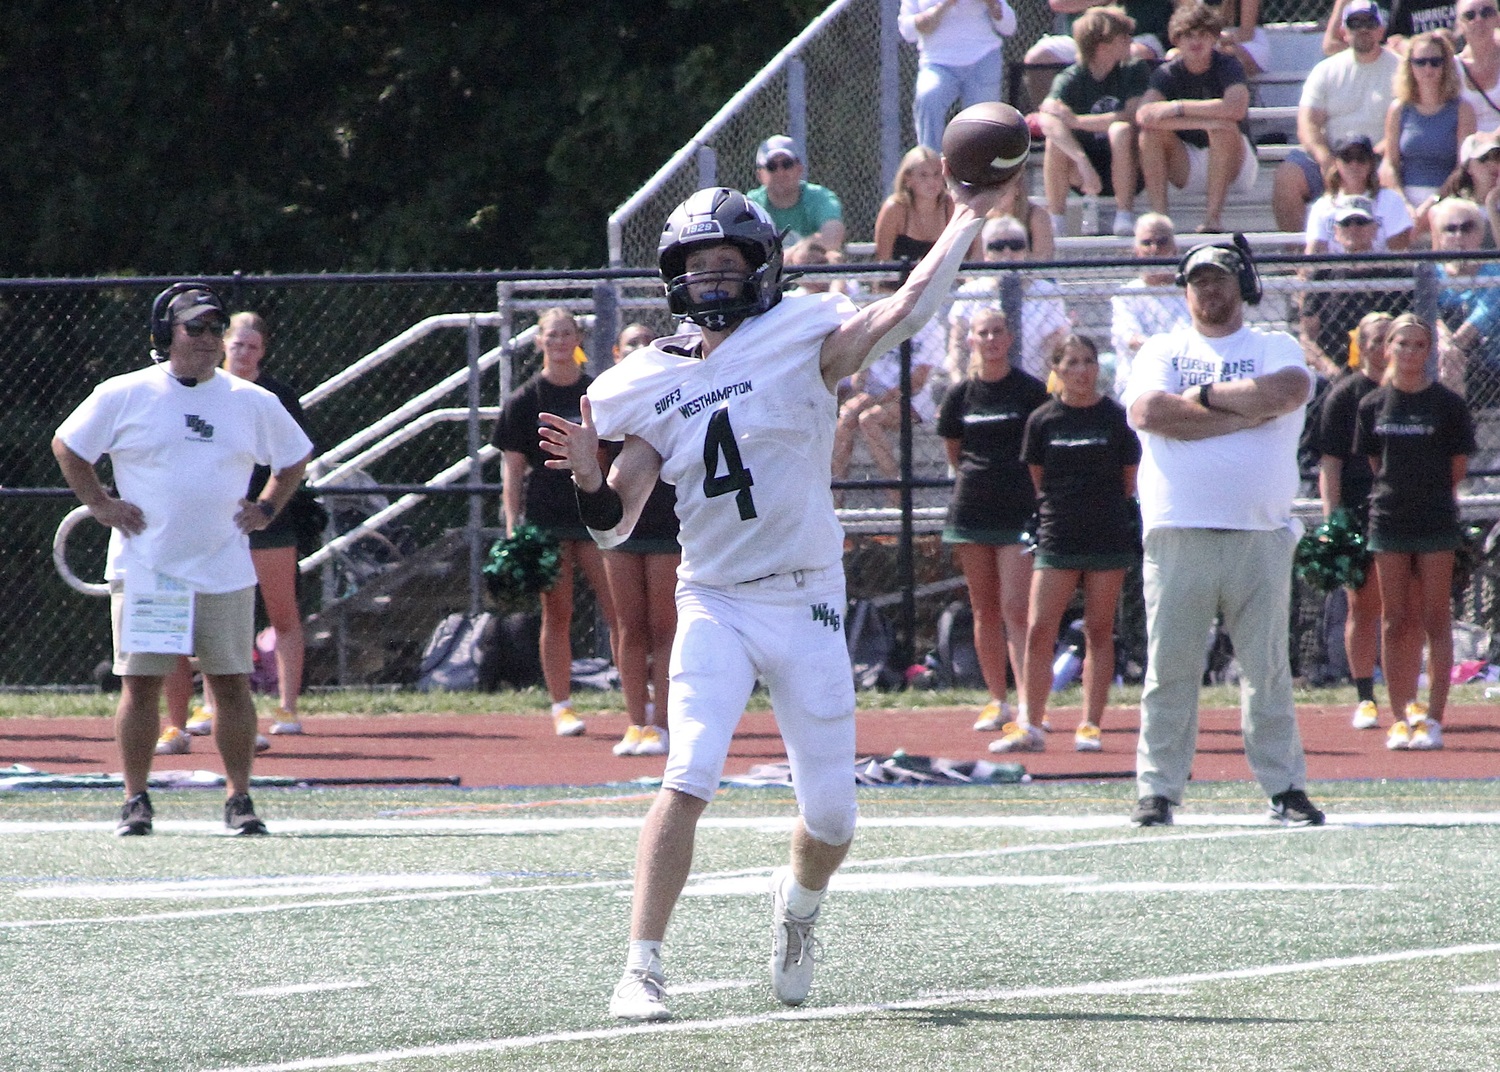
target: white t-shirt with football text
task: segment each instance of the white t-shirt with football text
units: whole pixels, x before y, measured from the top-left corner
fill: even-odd
[[[682,580],[721,587],[790,572],[828,568],[842,563],[843,532],[835,514],[830,485],[836,402],[819,369],[824,339],[857,311],[842,294],[786,296],[768,312],[746,319],[705,358],[696,356],[697,334],[668,337],[635,351],[599,376],[587,390],[599,436],[616,441],[632,434],[646,440],[662,458],[661,478],[674,486],[683,557],[677,574]]]
[[[260,386],[221,371],[191,388],[171,376],[165,366],[155,366],[109,379],[98,386],[60,425],[56,434],[73,452],[92,465],[108,453],[119,498],[140,507],[147,526],[142,533],[128,537],[111,528],[106,568],[107,580],[120,580],[131,567],[145,567],[180,581],[196,592],[227,593],[257,584],[247,536],[233,522],[256,464],[281,470],[308,457],[313,444],[275,395]]]
[[[1144,528],[1213,528],[1269,531],[1286,527],[1301,533],[1290,512],[1299,482],[1296,453],[1307,400],[1295,410],[1253,428],[1214,437],[1188,441],[1137,430],[1144,449],[1137,480]],[[1286,333],[1246,327],[1224,338],[1205,337],[1189,326],[1149,339],[1137,354],[1123,402],[1127,409],[1144,394],[1159,390],[1178,395],[1191,386],[1265,376],[1286,368],[1307,369],[1299,343]],[[1308,400],[1312,396],[1313,378],[1307,374]]]

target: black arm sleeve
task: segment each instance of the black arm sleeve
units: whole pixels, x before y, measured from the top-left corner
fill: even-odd
[[[574,483],[574,488],[578,503],[580,516],[583,522],[588,528],[604,532],[614,529],[623,518],[623,503],[618,493],[605,482],[595,492],[585,492]]]

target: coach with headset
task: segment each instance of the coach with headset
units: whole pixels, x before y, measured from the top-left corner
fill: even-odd
[[[1145,537],[1144,582],[1148,637],[1148,667],[1142,697],[1137,763],[1139,801],[1130,820],[1140,826],[1168,825],[1184,794],[1197,744],[1199,687],[1205,666],[1206,638],[1221,617],[1242,669],[1242,721],[1247,758],[1271,805],[1271,818],[1289,825],[1321,825],[1325,818],[1305,794],[1306,764],[1294,706],[1288,647],[1290,588],[1294,551],[1302,530],[1290,511],[1298,485],[1296,449],[1313,383],[1297,340],[1285,333],[1248,327],[1243,308],[1260,300],[1260,283],[1247,243],[1237,234],[1233,245],[1195,245],[1181,260],[1175,282],[1184,287],[1191,323],[1149,339],[1137,354],[1123,401],[1144,446],[1138,481]]]
[[[215,733],[228,787],[224,821],[231,834],[265,834],[248,794],[255,739],[255,712],[249,688],[256,579],[247,534],[267,527],[300,484],[313,445],[273,393],[220,370],[228,317],[220,298],[204,283],[177,283],[161,293],[153,304],[150,323],[153,366],[105,380],[60,424],[51,446],[69,486],[97,520],[111,529],[106,570],[111,589],[115,673],[123,679],[115,725],[124,768],[126,801],[115,833],[124,836],[152,833],[153,808],[146,789],[160,723],[158,709],[163,676],[175,666],[181,640],[188,640],[217,702]],[[159,602],[158,592],[191,592],[191,616],[164,621],[137,612]],[[243,497],[255,464],[270,465],[273,474],[254,502]],[[108,453],[119,497],[109,495],[94,466]],[[125,636],[150,637],[121,644]]]

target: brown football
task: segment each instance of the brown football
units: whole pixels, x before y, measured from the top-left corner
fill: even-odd
[[[984,102],[962,110],[946,126],[942,139],[942,154],[953,177],[963,183],[978,186],[997,185],[1012,177],[1025,166],[1030,147],[1030,133],[1025,119],[1017,109],[1002,102]]]

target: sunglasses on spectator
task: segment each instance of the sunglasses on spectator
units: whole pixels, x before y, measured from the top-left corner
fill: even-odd
[[[1479,225],[1475,220],[1463,220],[1444,225],[1442,229],[1444,234],[1455,235],[1464,235],[1469,234],[1477,230]]]
[[[1379,20],[1373,17],[1365,16],[1357,16],[1346,21],[1345,26],[1351,30],[1366,30],[1379,28],[1380,24]]]
[[[1462,21],[1470,22],[1493,18],[1500,12],[1495,6],[1485,6],[1485,7],[1473,9],[1460,14],[1459,17]]]
[[[1410,57],[1409,61],[1412,67],[1416,68],[1425,67],[1436,69],[1441,68],[1446,60],[1441,56],[1429,56],[1425,57]]]
[[[1160,248],[1164,249],[1172,247],[1175,243],[1175,237],[1171,235],[1164,235],[1160,236],[1149,236],[1138,239],[1138,244],[1144,247],[1153,248]]]
[[[765,171],[772,172],[776,172],[782,170],[790,170],[798,166],[798,161],[785,157],[770,159],[763,167]]]
[[[227,324],[223,320],[215,317],[199,318],[182,325],[186,333],[191,337],[198,337],[208,332],[216,336],[223,336],[227,328]]]
[[[1362,216],[1356,216],[1334,221],[1339,226],[1362,226],[1373,225],[1376,221],[1368,217]]]
[[[1010,239],[997,239],[989,241],[986,248],[991,251],[1023,251],[1028,247],[1025,238],[1012,238]]]

